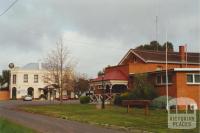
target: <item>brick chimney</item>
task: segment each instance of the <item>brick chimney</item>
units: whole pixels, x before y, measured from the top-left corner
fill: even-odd
[[[183,46],[179,46],[179,54],[181,61],[181,62],[185,62],[186,58],[185,53],[185,46],[181,45]]]

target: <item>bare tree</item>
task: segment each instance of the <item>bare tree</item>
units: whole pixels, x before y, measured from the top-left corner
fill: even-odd
[[[63,78],[63,91],[67,91],[67,94],[71,94],[69,93],[74,92],[74,88],[75,84],[74,82],[75,76],[74,72],[73,67],[69,67],[64,71]]]
[[[45,76],[46,79],[44,80],[47,80],[58,85],[59,89],[58,91],[59,93],[59,98],[62,104],[63,98],[63,92],[64,88],[66,90],[70,83],[69,82],[69,77],[73,76],[71,75],[73,70],[73,66],[72,59],[69,55],[69,51],[67,46],[64,46],[64,43],[62,38],[61,38],[57,41],[56,45],[55,49],[54,49],[50,52],[45,60],[45,66],[48,71],[48,76]]]

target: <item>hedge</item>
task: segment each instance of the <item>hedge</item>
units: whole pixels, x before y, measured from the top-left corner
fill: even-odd
[[[80,99],[80,103],[83,104],[88,104],[90,101],[90,97],[88,96],[81,96]]]
[[[166,108],[167,102],[167,97],[165,96],[162,96],[158,97],[152,100],[151,107],[156,108],[162,109]],[[169,100],[173,99],[173,97],[169,96],[168,99]]]

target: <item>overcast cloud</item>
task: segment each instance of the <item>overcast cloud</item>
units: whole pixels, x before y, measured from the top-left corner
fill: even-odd
[[[90,76],[94,77],[99,70],[108,65],[116,65],[129,49],[156,39],[155,30],[155,19],[158,15],[158,41],[163,44],[166,40],[166,29],[168,30],[167,39],[173,43],[177,51],[178,45],[187,43],[189,51],[199,52],[200,46],[199,36],[200,26],[199,27],[200,19],[200,8],[198,0],[146,0],[63,0],[19,0],[7,13],[0,17],[0,70],[6,69],[9,62],[13,62],[17,65],[20,66],[30,62],[36,62],[40,59],[43,59],[50,49],[54,47],[56,41],[60,36],[64,37],[65,43],[69,48],[71,55],[78,63],[76,68],[78,72],[86,73]],[[0,0],[0,13],[4,11],[14,0]]]

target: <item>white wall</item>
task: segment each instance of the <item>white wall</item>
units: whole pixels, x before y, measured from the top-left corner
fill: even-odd
[[[44,83],[44,78],[48,73],[47,71],[43,70],[22,70],[18,68],[13,68],[15,69],[11,69],[11,73],[10,86],[10,98],[12,98],[12,88],[15,87],[16,87],[17,91],[17,99],[23,98],[21,97],[27,95],[27,90],[30,86],[31,87],[34,89],[34,98],[39,98],[40,94],[41,96],[41,91],[37,88],[42,88],[48,85],[48,83]],[[28,74],[28,83],[24,83],[24,74]],[[38,83],[34,83],[34,75],[38,75]],[[13,75],[16,74],[16,84],[13,84]]]

